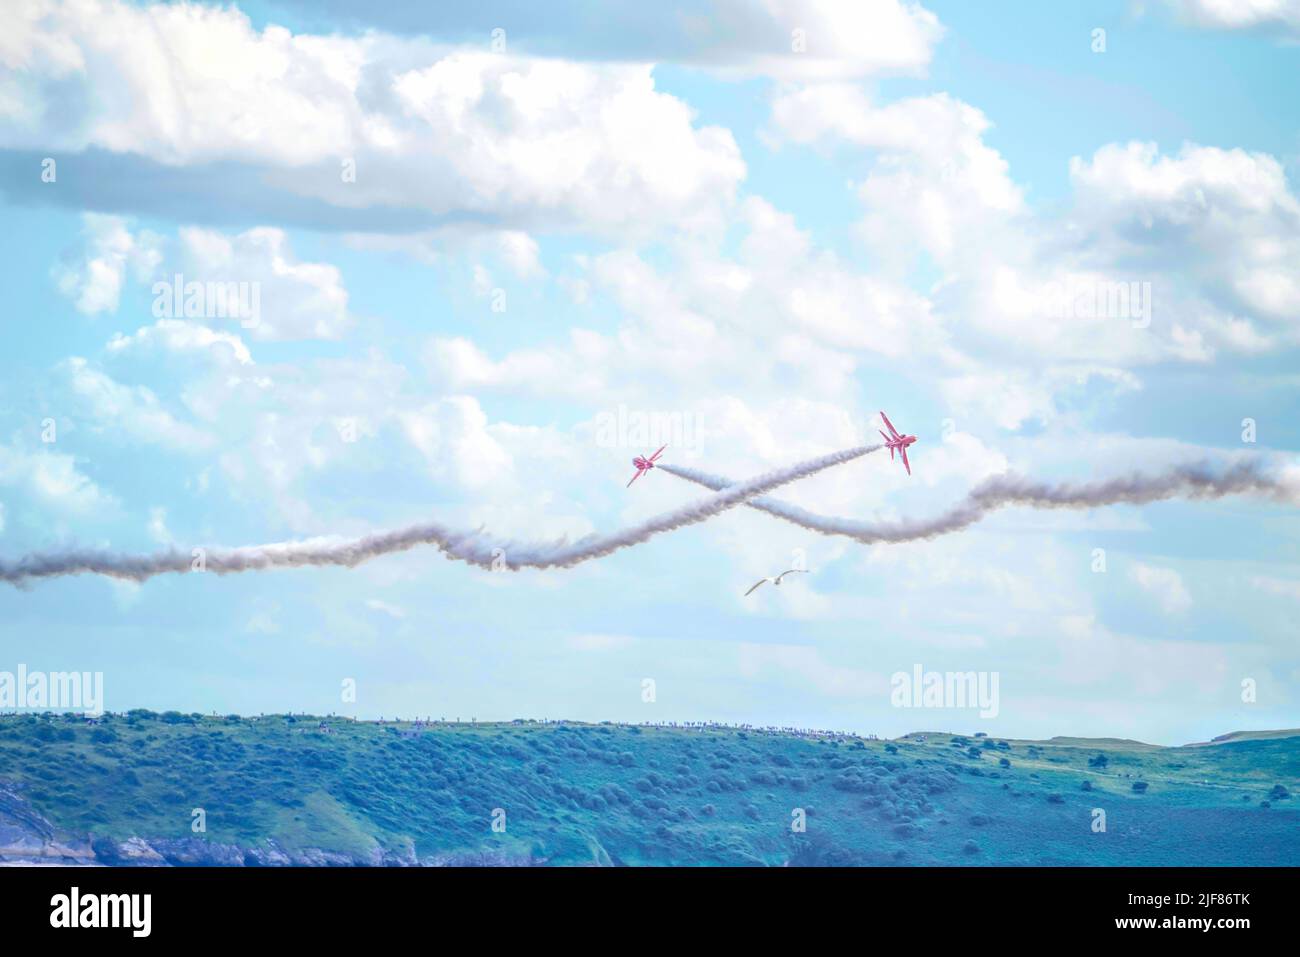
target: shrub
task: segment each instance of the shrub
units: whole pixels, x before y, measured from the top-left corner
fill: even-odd
[[[1099,753],[1095,757],[1088,759],[1088,766],[1096,768],[1105,768],[1108,764],[1108,758],[1103,754]]]
[[[1145,792],[1148,788],[1148,783],[1143,781],[1135,781],[1132,785],[1132,789],[1134,792],[1141,793]]]

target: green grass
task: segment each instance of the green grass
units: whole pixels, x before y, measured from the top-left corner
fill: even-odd
[[[318,848],[366,861],[374,850],[456,861],[467,855],[568,864],[1300,864],[1300,798],[1270,796],[1279,784],[1292,796],[1300,791],[1300,736],[1251,735],[1214,744],[1167,748],[1116,740],[1005,741],[932,733],[891,742],[813,739],[720,729],[705,731],[608,725],[511,723],[442,725],[426,729],[326,719],[335,734],[317,733],[318,718],[216,718],[145,713],[106,716],[96,728],[73,716],[0,716],[0,778],[68,836],[155,839],[190,839],[193,808],[206,811],[206,840],[245,847]],[[807,832],[790,829],[796,807],[807,812]],[[1094,808],[1106,812],[1106,833],[1093,832]],[[490,827],[497,807],[507,815],[504,834]]]

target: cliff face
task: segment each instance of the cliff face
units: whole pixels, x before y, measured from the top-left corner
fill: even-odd
[[[53,825],[12,790],[0,787],[0,866],[83,866],[150,867],[186,866],[205,867],[313,867],[532,866],[546,863],[531,857],[481,851],[470,851],[429,855],[419,859],[412,849],[403,854],[374,850],[368,855],[358,855],[316,848],[285,849],[270,837],[259,845],[247,846],[197,838],[180,839],[132,837],[122,841],[88,835],[60,839]]]
[[[526,866],[542,862],[500,854],[482,853],[443,854],[417,858],[412,849],[403,855],[375,849],[369,855],[354,855],[316,848],[284,849],[271,837],[259,845],[245,847],[196,837],[184,839],[132,837],[122,841],[91,835],[61,838],[55,827],[12,788],[0,785],[0,866],[210,866],[223,867],[264,866],[350,867],[355,866]]]
[[[0,864],[94,864],[94,854],[88,841],[62,841],[57,839],[55,827],[13,789],[0,785]]]

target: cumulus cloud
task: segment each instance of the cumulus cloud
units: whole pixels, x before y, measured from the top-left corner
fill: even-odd
[[[888,678],[883,672],[868,671],[829,662],[817,648],[811,645],[763,644],[744,642],[737,645],[737,662],[739,673],[747,679],[768,678],[775,674],[791,675],[810,685],[822,695],[865,699],[875,696],[887,697],[889,685]]]
[[[846,83],[824,83],[786,89],[775,98],[767,136],[772,143],[860,153],[865,175],[856,187],[863,209],[858,231],[873,253],[897,274],[937,264],[942,274],[924,306],[951,346],[944,393],[952,398],[978,399],[990,386],[1005,426],[1052,415],[1055,396],[1080,377],[1126,391],[1141,385],[1129,369],[1166,362],[1209,363],[1221,352],[1257,354],[1300,343],[1300,205],[1276,157],[1190,144],[1168,156],[1149,143],[1108,144],[1068,165],[1074,196],[1059,213],[1029,210],[1005,160],[984,141],[990,123],[981,111],[943,93],[878,105],[862,87]]]
[[[415,8],[399,4],[385,4],[366,11],[365,22],[399,32],[447,36],[479,45],[495,42],[536,53],[605,61],[616,60],[675,62],[742,75],[765,75],[783,79],[811,77],[851,77],[895,73],[914,74],[924,71],[944,30],[935,15],[911,0],[857,0],[851,4],[828,0],[703,0],[669,17],[658,8],[637,4],[612,4],[593,18],[580,5],[557,4],[542,11],[527,0],[482,0],[473,4]],[[312,1],[313,13],[324,3],[345,19],[356,12],[340,0]]]
[[[1300,314],[1300,199],[1291,191],[1281,162],[1267,154],[1186,144],[1176,155],[1161,155],[1154,143],[1134,143],[1104,145],[1088,160],[1074,157],[1069,167],[1078,202],[1074,218],[1082,231],[1078,241],[1096,246],[1113,260],[1122,257],[1148,270],[1193,269],[1203,277],[1209,295],[1219,297],[1227,309],[1278,326],[1294,341],[1300,332],[1295,318]]]
[[[452,396],[430,404],[420,409],[402,413],[400,418],[408,439],[424,455],[430,466],[442,472],[449,470],[462,487],[477,488],[498,483],[513,471],[514,464],[511,456],[490,431],[486,416],[476,399],[466,396]]]
[[[1250,579],[1250,583],[1253,588],[1266,593],[1291,599],[1300,600],[1300,580],[1280,578],[1272,576],[1255,576]]]
[[[0,485],[19,490],[30,496],[35,502],[53,511],[81,516],[88,516],[115,506],[116,500],[79,469],[75,459],[72,455],[45,448],[38,451],[29,450],[19,446],[0,444]]]
[[[130,232],[123,217],[86,212],[83,216],[84,251],[77,261],[62,263],[55,267],[54,274],[61,292],[73,300],[78,311],[88,315],[117,310],[123,285],[130,274],[142,280],[148,277],[161,261],[160,237],[146,231],[136,234]]]
[[[1179,573],[1175,569],[1136,562],[1130,567],[1130,576],[1133,581],[1156,599],[1166,614],[1175,615],[1185,613],[1192,605],[1192,598]]]
[[[239,336],[241,331],[258,340],[337,339],[354,323],[348,309],[348,294],[336,265],[298,260],[284,229],[261,226],[234,234],[192,226],[179,228],[175,242],[145,230],[133,233],[124,217],[85,214],[85,257],[79,265],[56,268],[61,290],[75,299],[80,312],[116,311],[126,278],[149,285],[156,326],[129,336],[118,336],[110,346],[113,351],[158,344],[178,351],[227,347],[237,362],[247,364],[252,359]],[[536,251],[525,236],[499,239],[517,270],[537,273]],[[217,331],[204,328],[203,323],[218,327]]]
[[[1300,34],[1300,0],[1164,0],[1165,5],[1186,21],[1202,27],[1227,30],[1266,29],[1276,28]]]
[[[860,227],[865,238],[880,252],[895,251],[903,240],[945,263],[964,253],[963,242],[985,224],[1023,211],[1023,196],[1010,177],[1008,163],[982,139],[991,123],[981,111],[944,93],[875,105],[861,88],[846,84],[816,84],[779,95],[773,103],[771,137],[780,142],[829,145],[848,144],[878,154],[857,191],[867,213]]]
[[[697,127],[686,103],[656,90],[651,67],[644,63],[585,64],[492,52],[485,44],[458,49],[371,32],[359,37],[298,34],[276,25],[258,32],[240,10],[183,3],[141,6],[106,0],[5,5],[0,21],[8,70],[0,88],[0,102],[25,104],[0,114],[0,144],[13,148],[89,153],[82,165],[113,161],[116,178],[102,178],[99,194],[130,204],[181,203],[219,216],[227,189],[245,214],[312,216],[316,206],[346,213],[370,209],[381,231],[409,231],[448,217],[502,223],[582,224],[615,233],[667,224],[715,224],[746,170],[730,132],[716,127]],[[45,202],[75,198],[33,195]],[[146,177],[153,189],[134,189]]]
[[[189,226],[180,230],[180,265],[187,289],[191,281],[215,287],[227,284],[248,285],[248,294],[238,291],[240,308],[224,310],[234,314],[210,317],[247,330],[251,337],[262,340],[317,339],[339,339],[353,321],[348,311],[348,295],[338,268],[331,264],[302,262],[296,258],[284,230],[262,226],[234,235]],[[155,316],[160,312],[156,299]]]
[[[157,444],[185,450],[200,450],[210,448],[214,442],[213,437],[201,429],[179,420],[168,410],[152,390],[144,386],[129,386],[118,382],[105,373],[93,368],[83,357],[73,357],[63,363],[72,393],[80,400],[85,411],[102,426],[119,430],[137,441],[148,444]]]
[[[406,617],[406,611],[401,607],[379,599],[369,599],[365,601],[365,606],[372,611],[382,614],[394,620],[400,621]]]
[[[171,544],[173,540],[171,533],[167,526],[167,511],[165,507],[155,506],[149,512],[148,532],[151,539],[160,544]]]
[[[251,352],[240,336],[230,332],[219,331],[193,321],[181,319],[161,319],[151,326],[145,326],[128,335],[117,333],[105,346],[109,354],[146,354],[157,351],[176,354],[197,353],[210,355],[220,362],[230,361],[238,365],[249,365],[253,363]]]
[[[660,396],[689,392],[700,402],[700,382],[710,383],[712,391],[752,395],[778,381],[804,394],[841,397],[852,388],[852,375],[865,358],[900,358],[920,351],[951,362],[945,334],[925,297],[892,280],[871,275],[816,247],[790,216],[759,197],[749,197],[740,206],[739,246],[732,252],[712,243],[686,243],[667,267],[633,250],[612,251],[582,262],[584,295],[603,294],[617,306],[623,321],[615,331],[571,327],[565,341],[517,348],[496,357],[465,336],[434,336],[424,354],[433,374],[459,391],[494,390],[526,395],[560,395],[603,405],[614,399],[635,395],[643,380],[652,379]]]

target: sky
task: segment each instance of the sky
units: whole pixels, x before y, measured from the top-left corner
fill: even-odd
[[[7,292],[0,349],[0,559],[78,547],[140,553],[354,535],[430,520],[522,542],[609,532],[698,499],[704,491],[660,470],[627,487],[632,458],[666,442],[664,461],[740,479],[877,439],[880,409],[909,434],[912,476],[880,451],[781,489],[775,496],[818,513],[870,520],[933,516],[994,475],[1082,482],[1194,462],[1298,468],[1300,393],[1300,4],[1297,0],[1031,3],[784,0],[621,4],[263,2],[238,4],[18,1],[0,9],[0,270]],[[1300,723],[1300,523],[1293,503],[1232,497],[1079,511],[1006,509],[957,534],[915,543],[871,546],[814,534],[744,507],[574,569],[510,572],[473,568],[425,547],[349,568],[167,575],[137,583],[84,575],[0,587],[0,670],[102,671],[107,709],[648,721],[729,721],[895,735],[934,728],[1014,737],[1113,736],[1173,744]],[[922,670],[997,675],[998,711],[897,706],[893,675]],[[247,309],[178,310],[169,289],[187,283],[244,283]],[[1085,305],[1122,287],[1136,298],[1092,313]],[[743,593],[795,563],[809,572]]]

